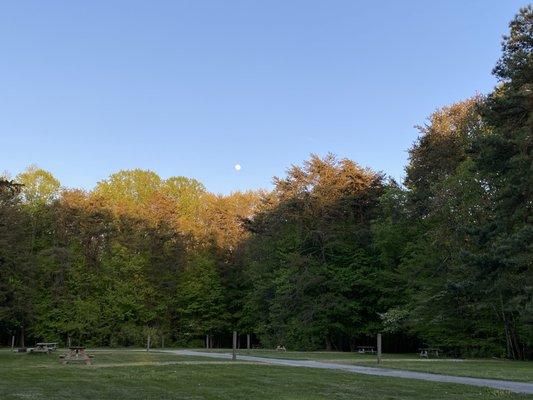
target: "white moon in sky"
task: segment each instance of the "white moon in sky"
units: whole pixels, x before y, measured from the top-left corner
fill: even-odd
[[[240,164],[236,164],[234,167],[235,171],[240,171],[241,169],[242,168]]]

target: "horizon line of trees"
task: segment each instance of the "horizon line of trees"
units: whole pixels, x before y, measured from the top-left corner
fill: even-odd
[[[165,336],[167,345],[200,346],[206,333],[223,344],[225,335],[232,330],[254,334],[254,341],[269,348],[281,344],[296,350],[347,350],[368,342],[378,332],[385,332],[388,351],[410,351],[421,345],[439,347],[455,355],[486,356],[533,359],[532,177],[533,87],[533,6],[526,6],[511,21],[509,35],[504,37],[501,57],[493,72],[500,82],[491,94],[471,98],[436,110],[419,129],[420,136],[411,148],[403,184],[345,158],[311,156],[302,166],[292,165],[285,177],[275,178],[273,191],[236,192],[226,196],[210,194],[200,182],[184,177],[160,178],[155,172],[137,169],[118,171],[89,191],[63,188],[51,173],[32,166],[14,178],[0,177],[0,342],[7,345],[14,334],[19,344],[42,340],[102,346],[141,345],[148,334],[155,340]]]

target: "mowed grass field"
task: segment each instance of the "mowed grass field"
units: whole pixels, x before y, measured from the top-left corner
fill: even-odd
[[[191,399],[285,399],[289,400],[310,399],[514,399],[533,398],[529,396],[508,393],[503,391],[468,386],[369,376],[337,371],[263,365],[253,363],[221,361],[199,357],[188,357],[165,353],[124,350],[96,350],[88,353],[95,355],[93,366],[79,365],[60,365],[58,359],[59,351],[52,355],[15,353],[7,350],[0,350],[0,400],[21,399]],[[297,353],[303,358],[321,358],[323,353]]]
[[[432,373],[482,378],[507,380],[529,382],[533,382],[533,362],[512,361],[492,359],[457,359],[441,358],[421,359],[415,354],[383,354],[383,363],[378,367]],[[293,351],[281,352],[270,350],[257,350],[238,350],[237,354],[265,357],[293,359],[301,359],[344,364],[377,367],[376,355],[341,352],[297,352]],[[230,349],[223,350],[213,349],[207,351],[222,352],[230,352]],[[197,349],[202,352],[206,349]]]

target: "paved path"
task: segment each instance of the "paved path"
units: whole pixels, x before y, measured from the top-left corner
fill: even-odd
[[[274,365],[327,369],[344,371],[362,374],[401,378],[414,379],[429,381],[462,384],[505,390],[517,393],[529,394],[533,394],[533,383],[488,379],[466,377],[436,374],[401,370],[350,365],[339,364],[306,360],[298,360],[271,358],[252,356],[238,355],[238,361],[244,361],[259,362]],[[183,350],[166,350],[169,352],[180,355],[195,356],[202,356],[206,357],[227,359],[231,358],[231,354],[225,353],[218,353]]]

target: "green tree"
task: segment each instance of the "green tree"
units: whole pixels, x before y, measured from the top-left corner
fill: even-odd
[[[502,45],[503,54],[493,72],[501,83],[488,98],[482,110],[484,121],[490,128],[489,134],[476,137],[472,144],[473,168],[479,176],[491,200],[490,216],[484,223],[479,225],[476,238],[482,250],[481,254],[472,255],[469,259],[480,271],[488,298],[493,302],[492,309],[497,316],[504,333],[507,356],[511,358],[531,357],[533,350],[533,320],[530,313],[533,308],[533,272],[532,259],[533,227],[531,218],[533,177],[532,171],[533,93],[533,7],[530,5],[521,9],[510,25],[510,34],[504,37]]]
[[[31,282],[34,276],[31,261],[29,245],[30,232],[28,228],[29,224],[29,216],[22,207],[19,194],[22,188],[20,184],[0,177],[0,332],[8,335],[19,333],[19,345],[24,346],[25,334],[25,328],[30,327],[33,320],[33,307],[32,298],[34,294]]]
[[[131,170],[123,170],[113,174],[107,179],[99,182],[94,190],[94,194],[103,198],[112,208],[116,213],[134,213],[146,207],[161,188],[162,184],[161,178],[155,173],[151,171],[138,169]]]
[[[347,347],[356,338],[375,333],[379,328],[379,289],[375,284],[379,274],[379,267],[373,255],[370,225],[375,213],[382,187],[382,177],[345,159],[337,160],[332,154],[324,158],[313,156],[300,167],[293,166],[285,179],[276,179],[276,187],[272,195],[264,196],[263,212],[254,216],[247,226],[253,234],[246,246],[248,281],[252,284],[244,310],[244,317],[249,320],[256,315],[256,332],[264,343],[275,345],[282,343],[292,348],[307,349]]]
[[[60,186],[60,182],[49,172],[34,166],[30,166],[16,177],[17,182],[22,185],[22,189],[21,193],[24,202],[34,206],[48,204],[58,198]]]
[[[229,329],[228,322],[229,318],[222,285],[214,262],[208,254],[198,254],[192,259],[181,273],[175,297],[176,311],[178,315],[180,331],[179,338],[186,341],[208,334],[215,334],[226,333]]]

